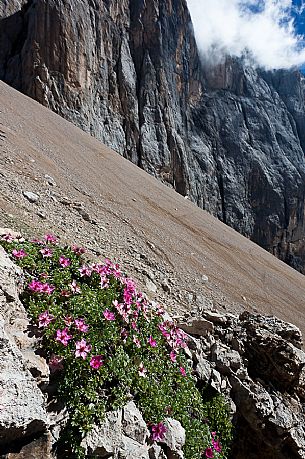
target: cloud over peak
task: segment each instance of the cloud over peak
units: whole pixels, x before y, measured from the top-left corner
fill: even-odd
[[[243,57],[247,56],[255,65],[269,69],[290,68],[294,66],[299,66],[305,63],[305,44],[304,37],[297,34],[294,21],[295,14],[299,14],[304,10],[305,4],[303,0],[298,9],[293,4],[292,0],[187,0],[193,23],[198,46],[204,59],[216,63],[222,60],[224,56],[228,54],[232,56]]]

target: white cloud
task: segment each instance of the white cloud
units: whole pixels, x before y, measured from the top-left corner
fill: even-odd
[[[217,63],[227,54],[240,57],[245,55],[250,55],[255,64],[267,69],[288,68],[305,64],[305,46],[304,37],[297,34],[292,16],[293,8],[292,0],[187,0],[193,23],[198,46],[204,58]],[[300,12],[305,8],[305,0],[301,1]]]

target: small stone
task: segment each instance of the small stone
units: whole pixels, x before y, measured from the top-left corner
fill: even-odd
[[[155,244],[154,244],[149,241],[147,241],[147,245],[153,250],[157,249],[156,248]]]
[[[53,177],[47,174],[44,175],[46,176],[44,176],[48,184],[52,186],[56,186],[56,183]]]
[[[44,213],[39,211],[38,213],[37,211],[37,215],[41,218],[44,219],[46,219],[46,215]]]
[[[169,281],[164,281],[162,284],[162,289],[166,292],[170,294],[171,292],[171,287],[168,282]]]
[[[189,334],[196,335],[205,336],[209,333],[212,333],[214,329],[213,323],[207,320],[203,319],[194,319],[190,318],[186,323],[184,322],[180,322],[178,323],[178,327],[182,329],[184,331]]]
[[[39,199],[39,195],[35,193],[28,191],[23,191],[23,196],[27,199],[32,203],[36,203]]]
[[[192,303],[194,298],[194,297],[193,293],[189,292],[187,294],[186,292],[185,298],[188,303]]]
[[[209,281],[209,280],[208,276],[204,275],[203,274],[201,278],[202,282],[204,282],[205,283]]]
[[[147,278],[145,282],[147,289],[151,292],[155,293],[157,292],[157,288],[156,284],[154,284],[151,280]]]
[[[227,323],[227,319],[226,316],[215,311],[204,311],[204,317],[208,320],[214,323],[219,324],[225,324]]]
[[[92,221],[91,220],[89,215],[88,212],[86,212],[83,208],[79,207],[75,207],[76,209],[84,220],[88,222]]]
[[[70,206],[72,203],[72,201],[66,196],[61,197],[59,199],[60,203],[62,203],[64,205]]]

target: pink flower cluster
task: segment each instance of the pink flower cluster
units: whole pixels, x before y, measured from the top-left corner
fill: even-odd
[[[72,335],[69,334],[69,330],[67,327],[62,330],[58,329],[56,333],[56,340],[65,346],[67,346],[69,341],[72,339]]]
[[[157,423],[159,424],[155,424],[151,426],[151,436],[153,441],[162,441],[164,438],[165,434],[167,430],[166,426],[161,422]]]
[[[165,338],[170,347],[175,351],[179,350],[181,348],[186,348],[187,346],[187,336],[185,332],[184,332],[179,328],[172,322],[167,320],[160,324],[159,323],[159,328],[162,334]],[[173,356],[175,354],[170,354]],[[173,360],[172,356],[171,358]]]
[[[90,361],[90,366],[95,369],[99,369],[104,363],[104,357],[101,355],[92,356],[92,357]]]
[[[86,333],[90,327],[85,323],[84,319],[74,319],[70,316],[65,316],[64,321],[67,326],[63,330],[57,329],[55,340],[67,347],[69,341],[73,339],[73,335],[71,334],[70,327],[74,325],[77,330],[83,333]],[[81,357],[84,361],[93,348],[84,338],[80,340],[75,342],[75,350],[74,354],[76,358]],[[104,357],[101,355],[92,356],[89,365],[94,369],[99,369],[104,363]],[[43,321],[46,327],[50,321],[51,316],[49,316],[47,311],[38,317]],[[56,358],[54,361],[54,366],[56,363]]]
[[[43,247],[40,251],[41,255],[42,253],[43,258],[52,257],[53,253],[52,250],[46,247],[44,249]]]
[[[20,259],[21,259],[27,256],[27,253],[22,249],[18,250],[14,249],[12,252],[12,254],[15,258]]]
[[[3,235],[1,239],[7,242],[11,242],[15,240],[15,238],[9,233],[4,235]]]
[[[75,280],[73,280],[71,284],[69,286],[72,292],[72,293],[76,294],[81,293],[81,289]]]
[[[88,331],[89,327],[87,324],[86,325],[84,319],[75,319],[75,321],[74,322],[77,329],[82,332],[85,333]]]
[[[108,321],[114,321],[115,319],[115,315],[114,313],[109,311],[109,309],[107,309],[103,312],[104,318]]]
[[[79,256],[85,253],[86,250],[82,247],[76,246],[78,245],[73,245],[72,247],[72,251],[77,255]]]
[[[214,456],[214,452],[219,453],[221,453],[222,449],[221,445],[219,441],[215,439],[216,435],[216,432],[211,432],[212,438],[212,447],[210,447],[206,448],[205,453],[206,458],[211,459],[212,459],[216,456]]]
[[[92,348],[92,347],[89,343],[88,345],[85,339],[83,339],[81,340],[76,342],[75,344],[76,348],[75,355],[77,357],[81,357],[84,359],[86,359],[88,353],[91,352]]]
[[[39,328],[44,328],[48,326],[54,319],[54,316],[48,313],[50,312],[46,311],[39,315]]]
[[[70,259],[63,256],[60,256],[59,259],[59,263],[61,267],[65,268],[71,265],[71,261]]]
[[[46,234],[45,236],[44,234],[44,239],[47,243],[56,244],[58,240],[56,236],[52,234]]]
[[[55,289],[55,287],[47,283],[43,283],[37,280],[35,280],[33,279],[28,285],[28,289],[33,292],[38,293],[43,293],[48,295],[52,294]]]

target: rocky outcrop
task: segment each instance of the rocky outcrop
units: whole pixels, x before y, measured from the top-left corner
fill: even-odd
[[[211,384],[218,392],[226,394],[232,408],[237,435],[232,452],[233,459],[256,459],[260,457],[271,459],[305,458],[305,405],[304,390],[305,352],[301,349],[302,341],[300,332],[295,326],[271,317],[250,314],[246,312],[237,317],[233,315],[222,316],[222,321],[215,317],[213,333],[206,337],[201,337],[199,332],[196,337],[191,337],[190,346],[191,352],[189,356],[198,378]],[[204,324],[207,316],[211,321],[211,314],[202,311]],[[190,317],[184,318],[189,323]],[[193,313],[198,316],[198,312]]]
[[[126,459],[184,459],[182,448],[185,443],[185,432],[181,425],[178,421],[169,418],[165,421],[166,431],[164,438],[161,443],[163,447],[150,441],[150,433],[144,420],[140,412],[137,408],[134,402],[129,402],[126,406],[119,410],[107,413],[106,418],[102,425],[94,428],[83,440],[82,445],[87,455],[102,458],[106,458],[110,457]]]
[[[239,61],[230,59],[214,68],[204,68],[200,61],[185,0],[121,1],[39,0],[2,2],[0,36],[0,78],[76,124],[190,199],[300,271],[305,271],[304,226],[304,186],[305,164],[303,151],[305,140],[304,77],[296,71],[262,72],[245,66]]]
[[[44,360],[35,353],[35,339],[31,339],[26,332],[29,323],[24,309],[18,298],[17,286],[21,278],[21,272],[9,259],[0,247],[0,452],[3,453],[10,450],[20,449],[25,443],[30,442],[36,435],[40,436],[46,434],[49,423],[44,396],[39,387],[44,385],[48,379],[48,368]]]

